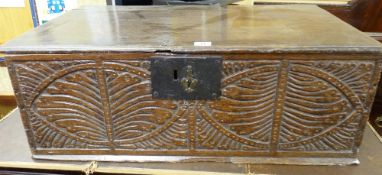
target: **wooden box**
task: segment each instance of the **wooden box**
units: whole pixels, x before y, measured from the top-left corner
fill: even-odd
[[[263,163],[318,164],[347,164],[358,163],[357,154],[381,73],[381,45],[375,41],[316,6],[279,5],[250,7],[232,6],[226,7],[184,6],[93,8],[74,10],[2,46],[1,51],[6,54],[7,63],[25,128],[34,158],[47,159],[123,161],[219,161]]]

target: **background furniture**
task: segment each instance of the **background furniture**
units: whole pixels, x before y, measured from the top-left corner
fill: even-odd
[[[367,32],[382,32],[382,0],[244,0],[244,2],[252,2],[256,5],[271,4],[290,4],[294,3],[303,4],[316,4],[330,12],[338,17],[344,21],[352,25],[362,31]],[[371,36],[380,36],[380,34],[374,34]],[[377,39],[381,40],[381,37],[374,37]]]
[[[23,7],[0,7],[0,46],[3,42],[4,43],[10,39],[15,37],[33,28],[34,25],[29,0],[25,0],[25,6]]]

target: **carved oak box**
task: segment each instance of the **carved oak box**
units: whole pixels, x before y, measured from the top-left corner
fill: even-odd
[[[184,6],[93,8],[74,10],[4,45],[1,50],[6,56],[7,63],[25,128],[34,158],[47,159],[129,161],[215,161],[310,164],[347,164],[358,163],[357,154],[378,82],[381,69],[381,45],[375,41],[316,6],[289,6],[279,5],[248,7],[235,6],[223,7]]]

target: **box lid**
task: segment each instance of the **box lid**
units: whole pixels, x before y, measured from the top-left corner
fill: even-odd
[[[237,52],[241,51],[266,53],[273,52],[381,52],[381,44],[320,8],[313,5],[275,5],[273,6],[229,6],[224,8],[217,6],[157,6],[135,7],[95,7],[73,10],[7,43],[1,47],[0,52],[11,53],[58,53],[89,52],[154,52],[158,51],[171,52]]]

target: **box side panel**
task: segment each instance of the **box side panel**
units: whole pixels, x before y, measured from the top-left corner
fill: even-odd
[[[364,116],[360,124],[359,132],[356,137],[355,140],[354,153],[356,153],[359,151],[358,149],[360,146],[362,142],[363,137],[363,133],[370,115],[373,104],[377,91],[378,86],[380,81],[381,75],[382,63],[380,60],[376,60],[375,62],[374,71],[372,77],[372,78],[369,82],[369,88],[367,94],[367,98],[365,102],[365,105],[366,109],[364,113]],[[382,56],[378,56],[378,58],[381,58]]]

